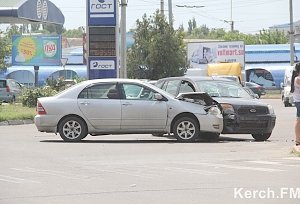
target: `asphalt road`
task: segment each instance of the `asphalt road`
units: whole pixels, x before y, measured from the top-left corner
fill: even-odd
[[[216,143],[207,143],[201,142],[189,144],[178,143],[172,139],[164,137],[153,137],[149,135],[120,135],[96,137],[89,136],[83,141],[79,143],[64,143],[57,135],[38,132],[34,125],[0,126],[0,190],[0,204],[46,204],[61,203],[65,204],[100,203],[124,203],[129,204],[160,203],[164,204],[217,203],[300,203],[300,184],[299,180],[300,158],[291,154],[290,150],[293,144],[293,129],[295,117],[295,107],[284,108],[279,99],[261,99],[273,105],[277,116],[277,122],[272,136],[268,142],[255,142],[250,135],[222,135],[220,142]]]

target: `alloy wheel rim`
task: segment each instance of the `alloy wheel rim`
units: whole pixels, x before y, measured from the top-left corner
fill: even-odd
[[[68,122],[64,124],[63,128],[63,132],[66,138],[67,137],[69,139],[75,139],[80,136],[81,132],[81,126],[77,121],[71,120],[73,121],[68,121]]]
[[[194,124],[189,121],[182,121],[182,122],[178,124],[177,129],[177,133],[179,137],[185,140],[190,139],[194,136],[196,129],[195,131],[195,127]]]

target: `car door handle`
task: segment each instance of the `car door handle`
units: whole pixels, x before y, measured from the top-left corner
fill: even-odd
[[[131,103],[123,103],[122,105],[126,106],[133,105]]]
[[[89,102],[80,102],[80,104],[85,105],[89,105],[91,103]]]

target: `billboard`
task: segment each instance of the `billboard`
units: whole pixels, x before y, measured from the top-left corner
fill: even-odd
[[[61,36],[22,36],[18,35],[12,37],[12,65],[45,66],[54,66],[61,65],[61,58],[62,54],[61,43]]]
[[[188,43],[188,62],[190,67],[196,68],[206,66],[210,63],[231,62],[239,62],[244,68],[245,62],[245,47],[243,41],[215,41],[211,42],[192,42]]]

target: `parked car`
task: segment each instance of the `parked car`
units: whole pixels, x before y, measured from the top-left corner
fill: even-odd
[[[259,99],[261,96],[261,95],[265,95],[266,93],[266,91],[264,87],[260,85],[253,82],[245,82],[245,86],[250,88],[254,93],[258,95]]]
[[[23,87],[20,83],[13,79],[0,79],[0,102],[7,102],[11,103],[16,101],[16,97],[19,95],[22,90],[22,86]]]
[[[205,132],[215,133],[219,134],[223,128],[223,120],[220,105],[206,93],[188,93],[182,94],[175,98],[171,95],[155,86],[139,80],[121,79],[98,79],[94,80],[83,81],[52,97],[39,98],[37,104],[37,114],[34,121],[38,131],[45,132],[59,133],[62,139],[69,142],[76,142],[81,140],[86,137],[89,132],[90,135],[111,134],[148,133],[152,134],[157,133],[173,133],[176,139],[181,142],[192,142],[196,140],[198,136]]]
[[[262,141],[266,140],[270,137],[276,122],[276,116],[272,106],[255,99],[244,90],[242,86],[231,80],[211,77],[188,77],[184,76],[182,77],[171,77],[158,80],[156,86],[175,96],[180,93],[191,92],[197,92],[202,91],[208,93],[215,100],[221,104],[223,111],[224,126],[222,133],[225,134],[251,134],[254,139],[258,141]]]
[[[244,85],[243,89],[251,96],[253,97],[251,98],[255,98],[257,99],[260,97],[252,91],[249,87],[245,87]]]
[[[281,89],[282,87],[281,94],[281,98],[283,103],[285,107],[288,107],[293,106],[294,102],[293,94],[290,92],[291,88],[291,82],[294,66],[290,66],[285,69],[284,79],[282,83],[281,84]]]

